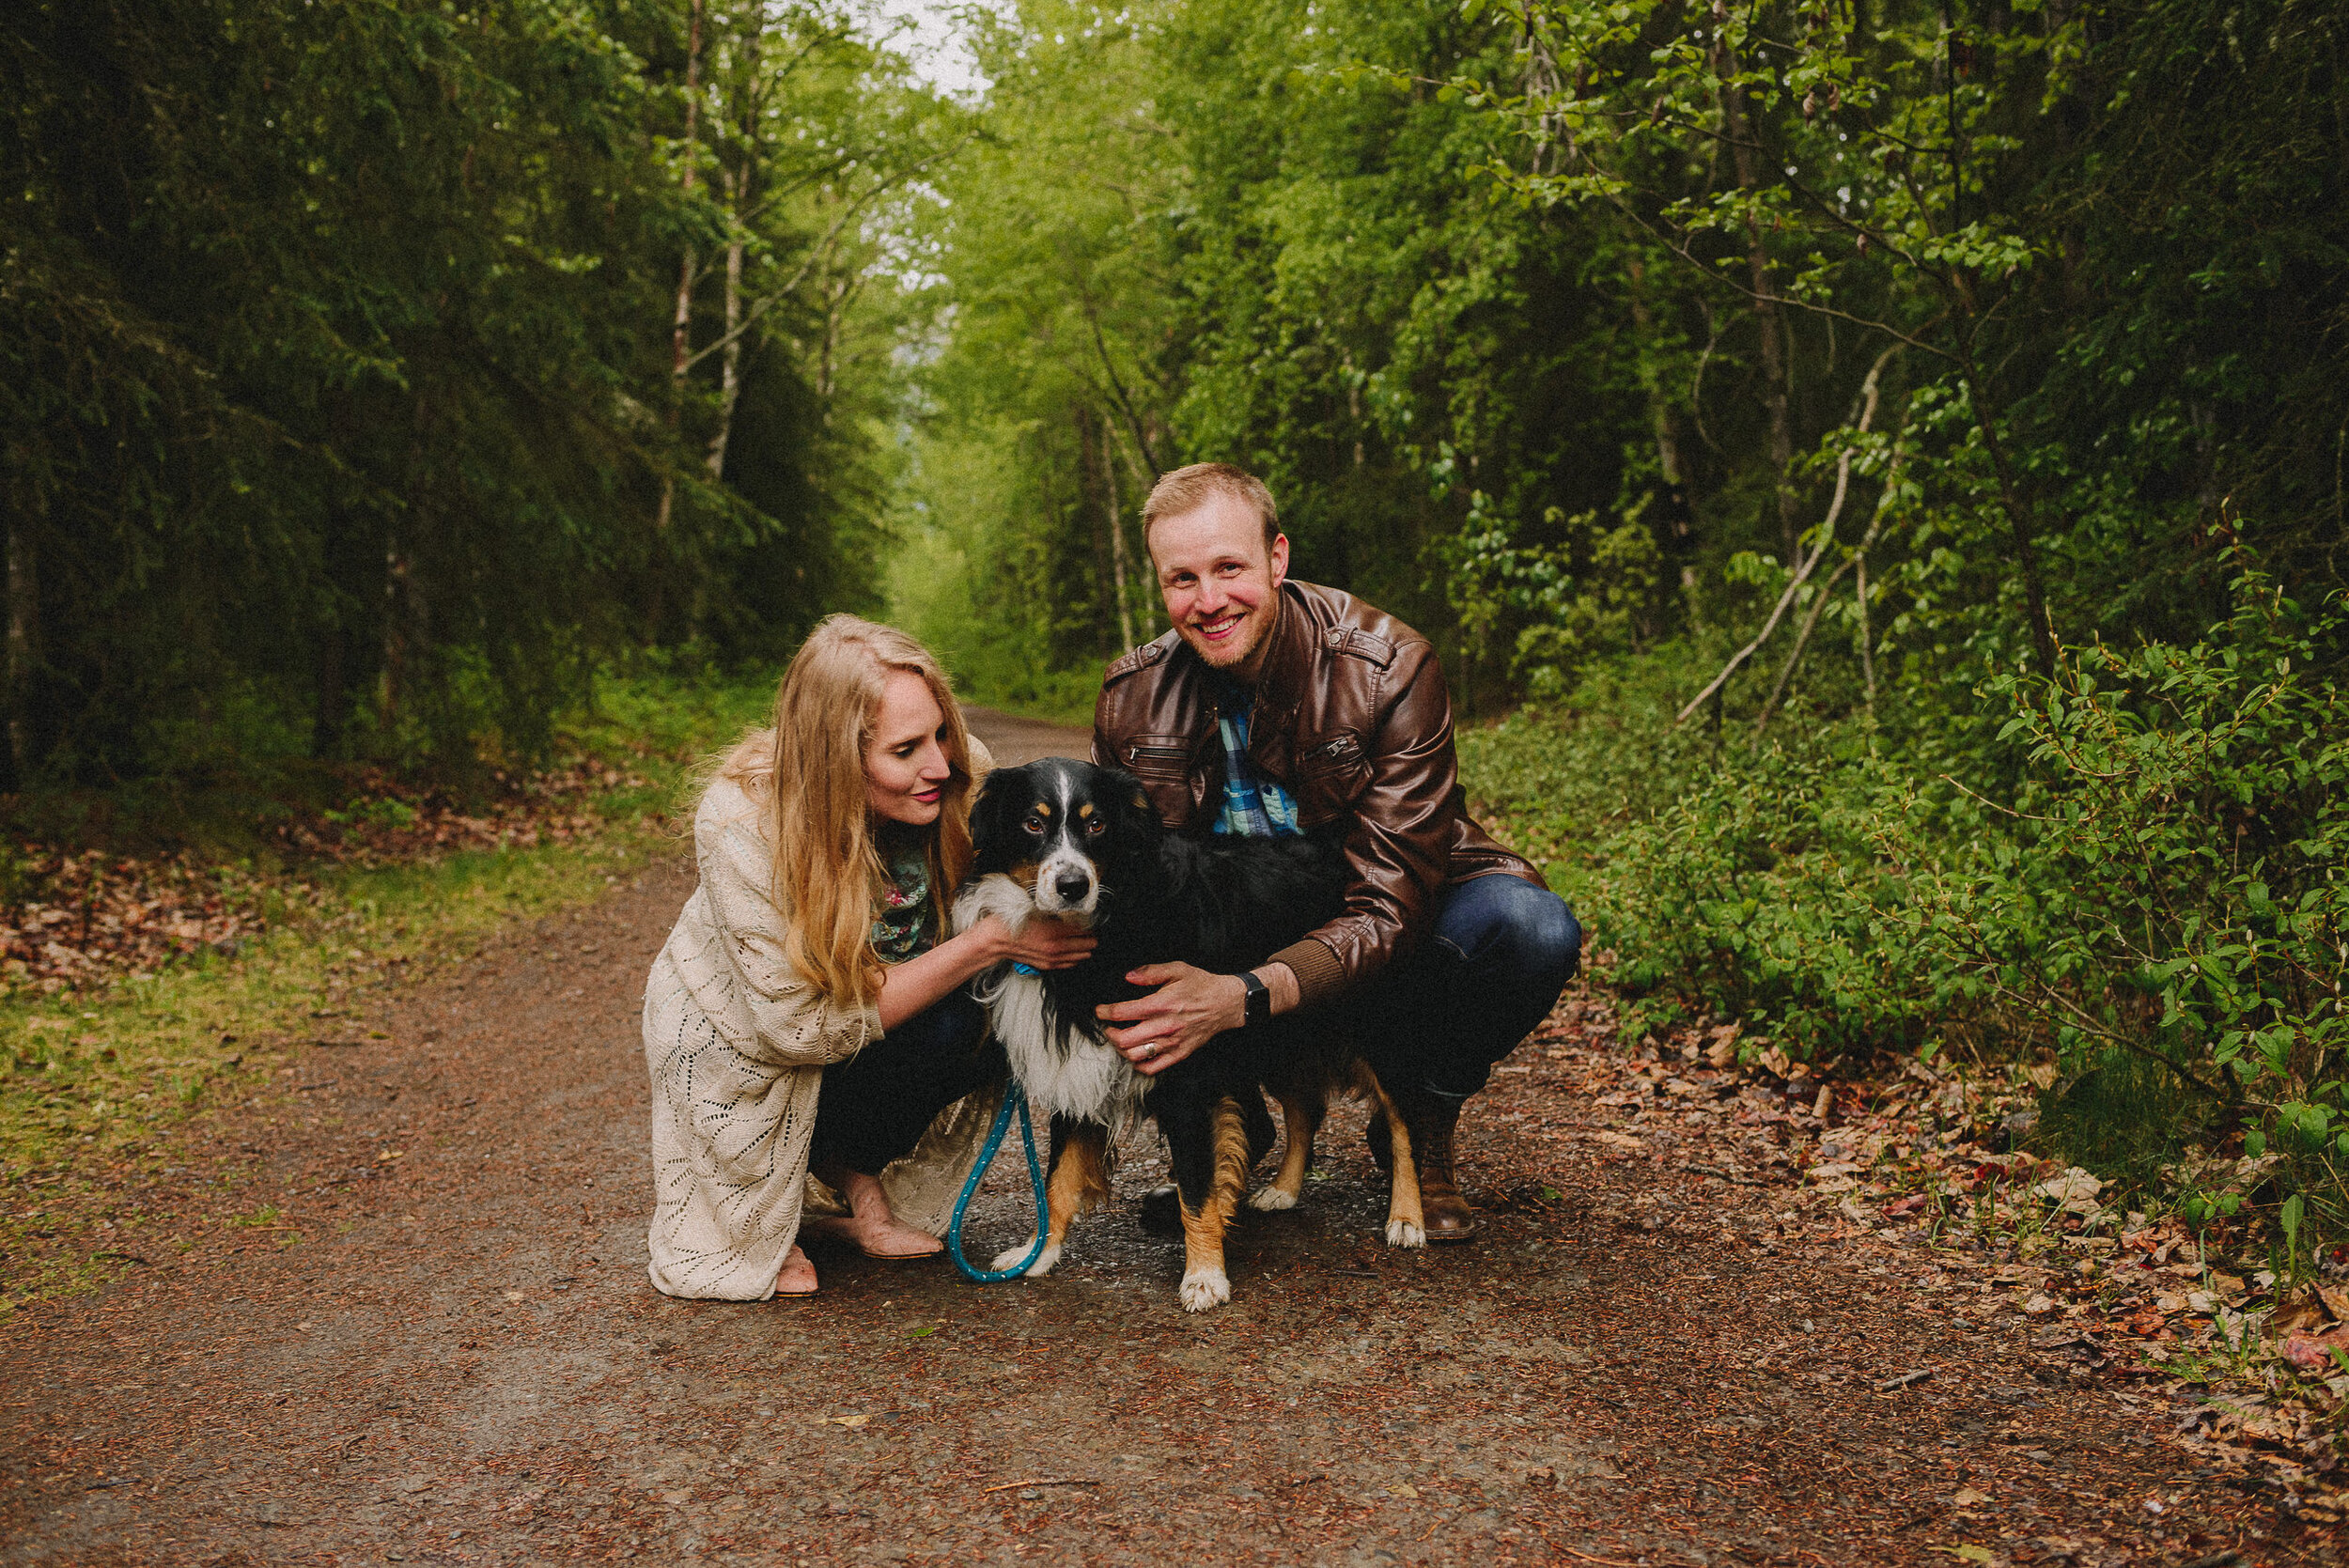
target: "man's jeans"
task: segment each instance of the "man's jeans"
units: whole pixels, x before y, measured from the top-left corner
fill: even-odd
[[[1510,876],[1495,874],[1450,886],[1440,895],[1433,930],[1413,949],[1341,1003],[1364,1055],[1392,1089],[1408,1083],[1455,1100],[1483,1089],[1494,1063],[1507,1056],[1545,1017],[1578,970],[1583,933],[1569,908],[1556,894]]]

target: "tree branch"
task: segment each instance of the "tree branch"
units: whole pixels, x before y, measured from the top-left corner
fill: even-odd
[[[1759,634],[1729,660],[1722,670],[1675,718],[1675,725],[1684,722],[1726,684],[1735,671],[1766,642],[1832,542],[1834,529],[1847,495],[1850,465],[1856,448],[1847,445],[1839,458],[1837,485],[1818,545],[1801,561]],[[1855,411],[1858,433],[1866,433],[1877,407],[1880,372],[1898,349],[1897,346],[1881,353],[1866,378]]]

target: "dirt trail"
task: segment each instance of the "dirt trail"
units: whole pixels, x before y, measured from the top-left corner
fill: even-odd
[[[1254,1219],[1235,1244],[1234,1304],[1201,1317],[1178,1310],[1179,1243],[1142,1234],[1128,1203],[1092,1219],[1049,1280],[977,1288],[940,1263],[894,1265],[819,1250],[820,1296],[753,1306],[668,1301],[645,1279],[646,1081],[635,1017],[643,974],[692,884],[683,865],[650,875],[581,914],[514,932],[456,979],[382,992],[352,1048],[309,1050],[272,1091],[192,1141],[186,1165],[142,1200],[198,1245],[181,1257],[162,1247],[106,1293],[26,1312],[0,1332],[0,1558],[9,1562],[834,1562],[1854,1563],[1984,1561],[2282,1562],[2328,1554],[2167,1445],[2165,1412],[2030,1344],[2030,1326],[1938,1316],[1895,1274],[1863,1266],[1784,1189],[1725,1186],[1611,1131],[1622,1113],[1562,1091],[1599,1048],[1600,1008],[1570,1002],[1471,1110],[1463,1173],[1490,1230],[1466,1249],[1391,1252],[1357,1112],[1333,1117],[1305,1207]],[[1002,1246],[1023,1225],[1007,1159],[973,1229]],[[1155,1162],[1134,1157],[1119,1178],[1128,1195],[1155,1180]]]

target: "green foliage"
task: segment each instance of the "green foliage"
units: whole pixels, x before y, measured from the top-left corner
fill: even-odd
[[[938,105],[829,6],[708,8],[692,141],[683,139],[690,0],[537,0],[469,9],[345,0],[171,0],[143,7],[33,4],[0,39],[9,100],[0,136],[12,197],[0,216],[0,511],[8,635],[0,656],[0,791],[103,785],[278,761],[369,757],[464,774],[544,752],[552,716],[581,698],[597,660],[637,644],[708,640],[734,656],[771,657],[834,603],[871,602],[876,567],[853,536],[876,525],[886,478],[875,428],[901,385],[859,299],[880,243],[853,222],[938,152]],[[683,257],[691,371],[673,379],[669,335]],[[736,424],[738,464],[710,450],[715,429]],[[735,274],[736,353],[718,351]]]
[[[1855,723],[1818,726],[1793,741],[1699,749],[1650,696],[1644,714],[1600,727],[1590,715],[1618,704],[1583,690],[1569,722],[1520,719],[1464,747],[1473,784],[1517,822],[1539,800],[1563,818],[1548,836],[1587,841],[1595,868],[1580,878],[1593,924],[1646,1022],[1663,1024],[1719,1010],[1803,1058],[1899,1048],[2052,1063],[2060,1076],[2048,1126],[2080,1154],[2143,1170],[2199,1132],[2248,1122],[2307,1171],[2328,1172],[2349,1149],[2341,985],[2349,975],[2349,706],[2323,655],[2341,632],[2335,611],[2308,614],[2255,573],[2235,582],[2236,613],[2195,644],[2067,650],[2058,684],[2009,674],[1984,688],[2011,752],[1964,776],[1926,774]],[[1681,781],[1671,797],[1640,802],[1608,774],[1625,767],[1652,783]]]

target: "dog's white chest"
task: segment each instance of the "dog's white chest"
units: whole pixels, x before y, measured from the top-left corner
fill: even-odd
[[[1042,979],[1011,970],[974,993],[988,1009],[994,1032],[1005,1048],[1011,1071],[1034,1110],[1117,1127],[1128,1122],[1139,1106],[1147,1083],[1111,1046],[1082,1029],[1071,1030],[1065,1048],[1051,1028]],[[957,931],[966,930],[991,912],[1016,931],[1035,909],[1026,890],[1005,876],[989,875],[976,880],[957,896],[953,910]]]
[[[1053,1037],[1045,1005],[1044,986],[1038,978],[1015,973],[1006,976],[988,1001],[993,1026],[1006,1051],[1012,1073],[1037,1111],[1116,1126],[1139,1105],[1146,1082],[1112,1048],[1081,1030],[1071,1031],[1065,1047]]]

